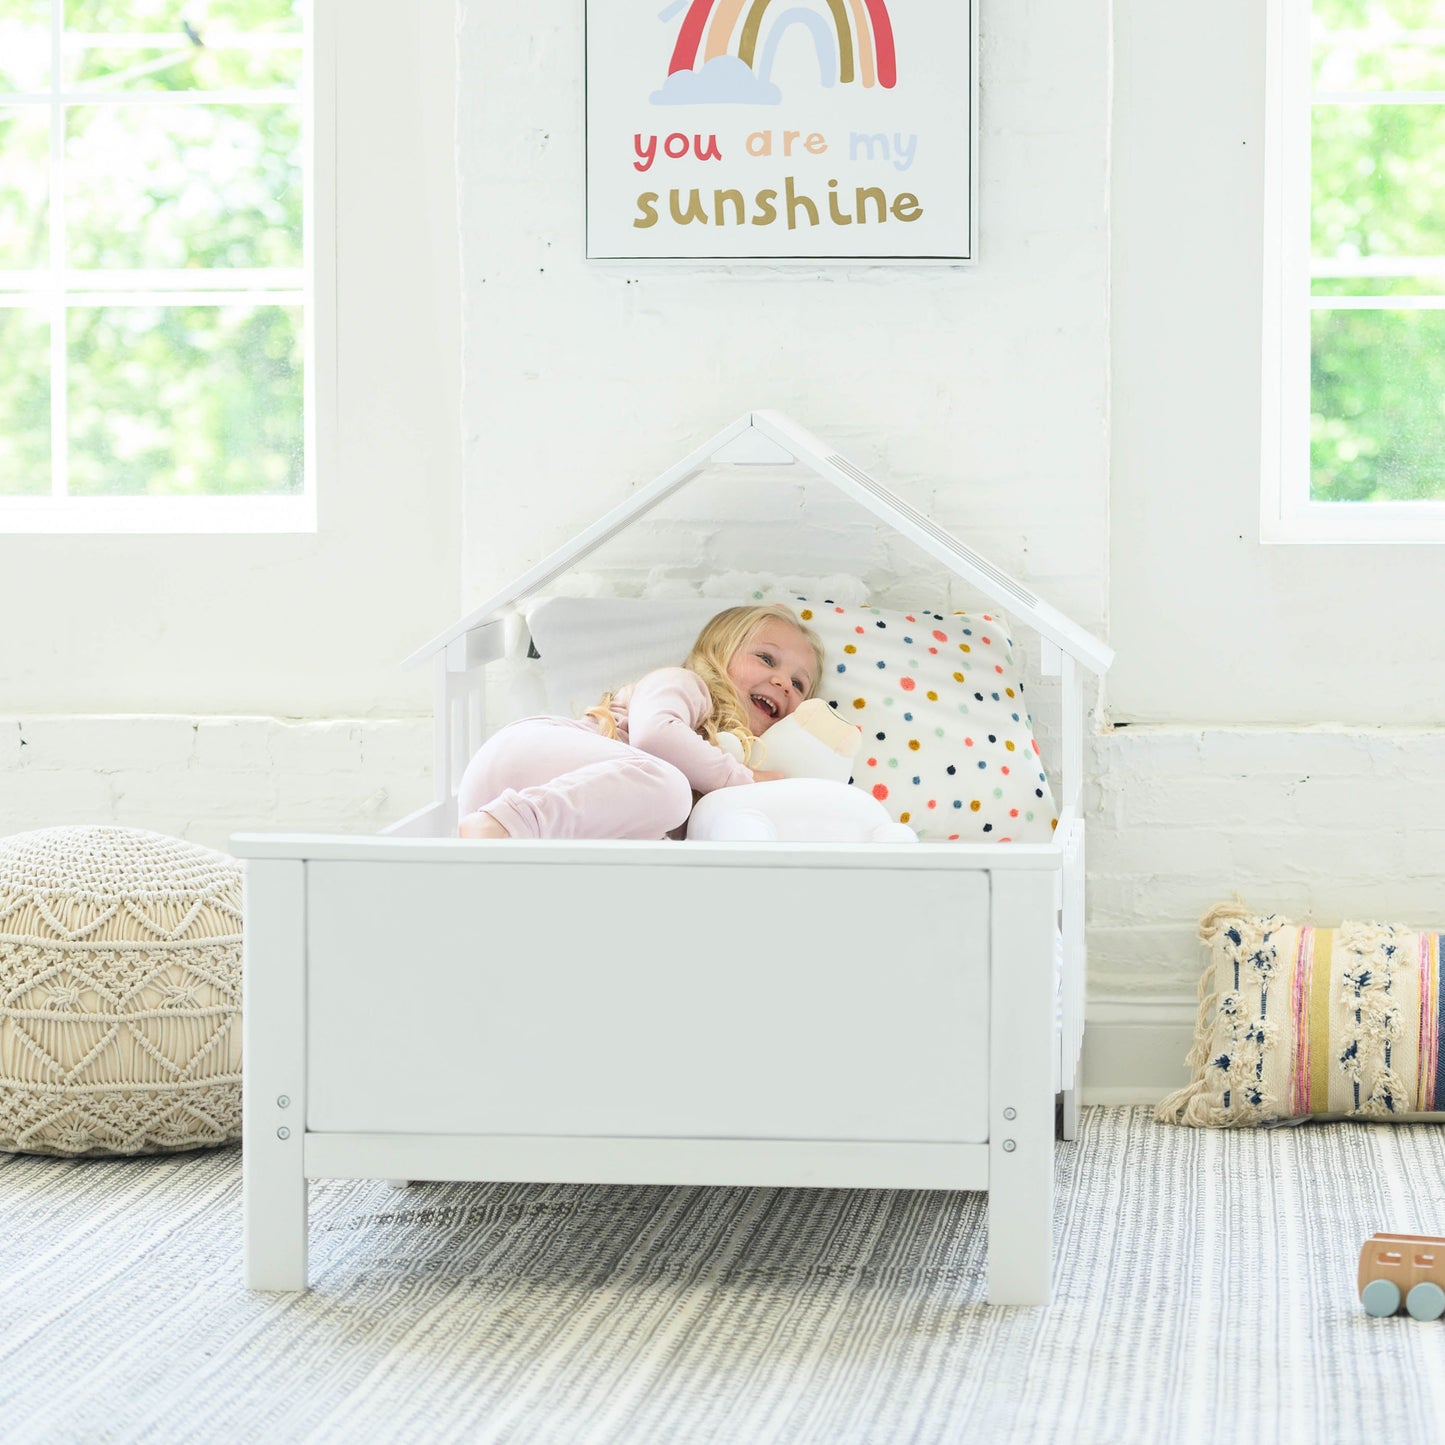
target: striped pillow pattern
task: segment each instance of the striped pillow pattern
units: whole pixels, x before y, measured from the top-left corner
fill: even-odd
[[[1200,1013],[1190,1057],[1191,1083],[1159,1103],[1155,1116],[1163,1122],[1226,1127],[1309,1117],[1409,1121],[1445,1114],[1445,1021],[1442,1017],[1440,934],[1390,924],[1347,922],[1334,929],[1297,923],[1277,915],[1255,916],[1236,903],[1213,908],[1201,922],[1200,936],[1212,953],[1200,985]]]

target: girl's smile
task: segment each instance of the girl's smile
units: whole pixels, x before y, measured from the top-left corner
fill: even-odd
[[[808,696],[815,681],[816,658],[812,646],[797,629],[782,619],[769,618],[764,620],[728,663],[727,674],[744,701],[749,725],[755,735],[761,735],[776,722],[793,712]]]

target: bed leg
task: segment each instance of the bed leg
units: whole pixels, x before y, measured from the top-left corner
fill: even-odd
[[[305,977],[304,864],[294,860],[252,860],[246,869],[243,935],[243,1242],[245,1286],[253,1290],[296,1292],[307,1289],[307,1190],[303,1154],[305,1110]]]
[[[987,1296],[990,1304],[1045,1305],[1051,1301],[1055,1111],[1052,1051],[1057,1048],[1054,1013],[1054,873],[999,868],[991,874],[990,1105]]]
[[[1062,1091],[1061,1136],[1063,1140],[1073,1140],[1077,1137],[1079,1124],[1079,1108],[1077,1087]]]

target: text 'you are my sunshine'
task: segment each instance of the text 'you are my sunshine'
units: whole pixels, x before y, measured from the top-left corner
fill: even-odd
[[[789,231],[804,223],[813,228],[827,221],[838,226],[917,221],[925,212],[916,194],[903,191],[888,195],[882,186],[855,185],[850,209],[836,179],[828,179],[826,203],[798,189],[795,176],[785,174],[781,185],[764,186],[749,195],[737,187],[716,187],[711,192],[711,208],[705,188],[669,189],[666,214],[676,224],[771,226],[783,218]],[[664,160],[724,161],[716,134],[690,136],[675,131],[661,138],[654,134],[634,134],[635,170],[645,173]],[[849,163],[891,165],[898,173],[909,170],[917,156],[918,134],[852,131],[847,141]],[[825,134],[798,130],[759,130],[748,135],[742,149],[753,160],[790,159],[799,151],[814,157],[828,153],[830,146]],[[648,229],[665,217],[659,211],[662,193],[648,190],[637,195],[633,228]]]

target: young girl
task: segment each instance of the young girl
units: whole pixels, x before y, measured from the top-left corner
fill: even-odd
[[[738,736],[748,757],[754,740],[814,693],[821,676],[822,646],[791,610],[778,604],[724,609],[705,624],[682,666],[659,669],[605,697],[581,719],[546,716],[527,718],[501,728],[470,761],[459,790],[459,836],[470,838],[580,838],[661,839],[684,824],[697,796],[718,788],[774,779],[780,774],[747,768],[716,746],[722,732]]]

